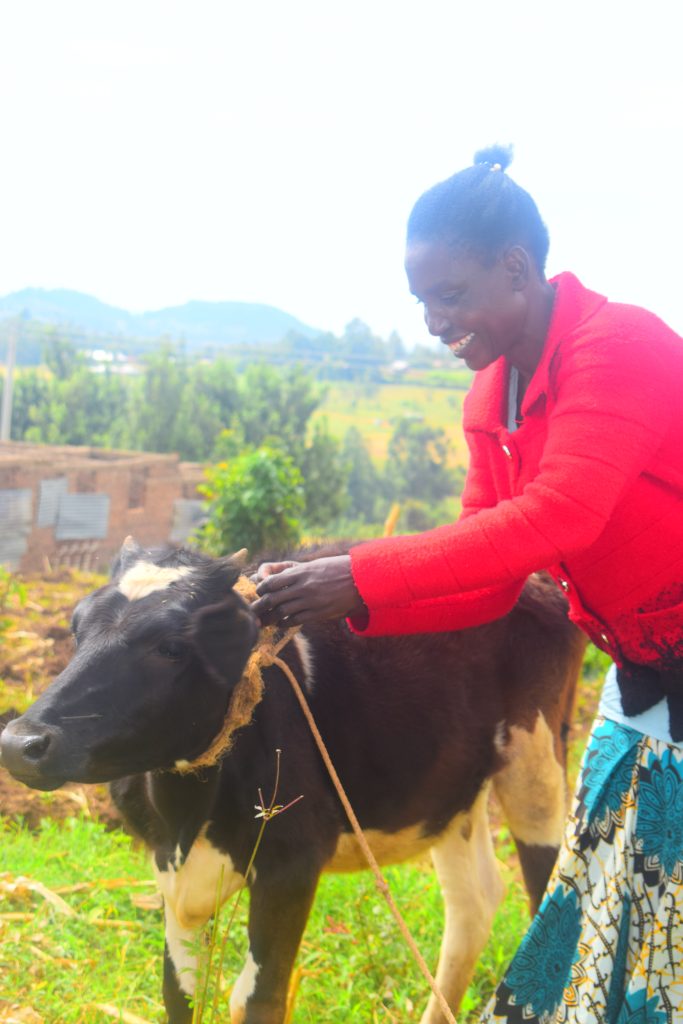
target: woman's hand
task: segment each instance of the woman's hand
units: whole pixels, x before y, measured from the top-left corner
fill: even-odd
[[[350,556],[338,555],[303,563],[291,562],[265,563],[259,567],[254,580],[258,583],[257,590],[259,597],[251,606],[262,625],[292,626],[325,619],[364,615],[368,613],[352,579]]]

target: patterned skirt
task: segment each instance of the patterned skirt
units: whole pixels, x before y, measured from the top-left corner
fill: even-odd
[[[683,1024],[683,748],[654,739],[618,723],[598,717],[585,753],[579,785],[560,854],[541,907],[481,1020],[482,1024],[536,1022],[543,1024],[603,1022],[607,1024]]]

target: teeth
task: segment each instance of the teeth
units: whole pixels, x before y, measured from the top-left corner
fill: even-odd
[[[460,355],[465,349],[474,337],[474,333],[472,332],[467,335],[463,338],[456,342],[450,343],[448,346],[455,356]]]

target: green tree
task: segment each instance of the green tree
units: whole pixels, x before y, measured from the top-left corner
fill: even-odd
[[[304,509],[303,481],[299,469],[288,455],[274,447],[262,446],[225,462],[219,463],[206,470],[207,483],[200,488],[207,499],[208,521],[199,534],[199,542],[212,554],[224,554],[246,547],[252,556],[268,548],[283,549],[297,543],[300,537],[300,517]]]
[[[305,520],[308,527],[315,528],[323,528],[343,513],[348,503],[346,488],[348,476],[348,465],[342,454],[340,443],[330,434],[326,421],[317,421],[314,426],[312,438],[303,451],[300,467],[303,475],[305,503]]]
[[[188,367],[174,424],[171,440],[173,447],[184,460],[203,461],[209,459],[221,431],[231,429],[236,419],[240,401],[237,379],[232,365],[224,359],[219,359],[211,364],[196,364]]]
[[[238,417],[246,445],[257,446],[274,440],[300,463],[309,419],[324,398],[324,390],[299,365],[287,367],[279,371],[264,363],[249,365],[241,382]]]
[[[57,381],[55,389],[58,405],[67,411],[62,421],[61,434],[63,444],[103,446],[112,444],[112,428],[117,421],[124,418],[127,404],[127,392],[123,379],[107,370],[101,374],[95,374],[83,365],[66,379]]]
[[[382,479],[371,458],[360,431],[355,427],[350,427],[345,434],[342,449],[342,458],[346,464],[348,473],[346,486],[349,502],[348,514],[352,517],[357,517],[366,522],[372,522],[376,517],[378,500],[383,496]]]
[[[458,474],[447,465],[447,439],[444,431],[429,425],[420,420],[404,417],[397,422],[389,444],[385,475],[389,491],[397,500],[413,498],[426,502],[438,501],[448,495],[459,493],[462,488],[462,481]]]
[[[39,420],[43,411],[49,407],[52,394],[52,380],[44,374],[30,367],[17,373],[14,382],[12,412],[12,437],[17,440],[27,440],[27,433]]]
[[[139,450],[157,452],[171,452],[176,450],[176,421],[188,375],[186,362],[183,356],[175,351],[171,346],[164,344],[159,350],[147,357],[145,373],[133,383],[127,422],[123,427],[121,440],[124,446]]]
[[[61,337],[54,329],[46,334],[43,344],[43,361],[57,380],[64,381],[68,379],[79,369],[85,367],[85,356],[70,340]]]

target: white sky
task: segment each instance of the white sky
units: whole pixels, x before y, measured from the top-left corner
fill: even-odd
[[[532,193],[551,231],[550,272],[571,268],[588,285],[619,300],[641,303],[683,331],[683,297],[681,260],[683,165],[680,4],[675,0],[564,0],[457,0],[89,0],[4,0],[0,10],[0,295],[27,286],[74,288],[135,312],[200,299],[258,301],[278,306],[316,327],[338,331],[355,315],[383,335],[396,327],[409,342],[427,337],[417,308],[408,294],[402,268],[405,221],[413,202],[425,188],[470,163],[475,150],[498,140],[516,145],[511,174]]]

